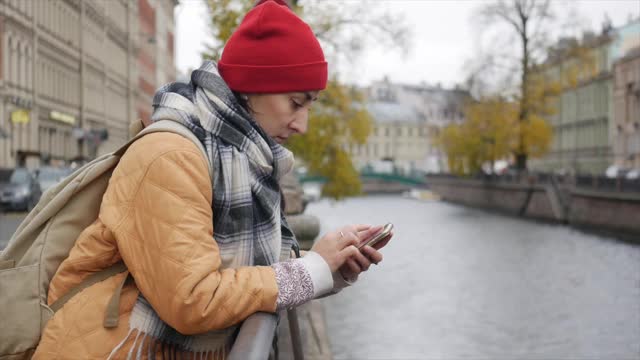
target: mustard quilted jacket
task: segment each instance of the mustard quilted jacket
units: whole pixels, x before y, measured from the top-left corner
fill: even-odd
[[[222,270],[218,247],[213,239],[211,182],[203,155],[191,141],[179,135],[170,133],[152,133],[135,142],[123,157],[115,170],[103,199],[98,219],[83,231],[68,257],[61,265],[51,283],[47,299],[50,304],[91,274],[106,268],[123,259],[135,281],[123,289],[120,304],[118,328],[108,329],[102,327],[106,306],[115,289],[123,280],[124,274],[116,275],[84,290],[72,298],[47,324],[33,359],[105,359],[129,331],[128,319],[140,291],[165,322],[183,334],[194,334],[224,328],[238,323],[257,311],[275,312],[278,289],[272,267],[247,267]],[[134,342],[132,337],[116,354],[116,358],[125,358]]]

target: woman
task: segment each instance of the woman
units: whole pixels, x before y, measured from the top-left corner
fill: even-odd
[[[91,274],[123,260],[135,282],[125,283],[125,274],[116,275],[77,294],[46,324],[35,359],[78,359],[184,357],[223,358],[228,352],[239,324],[255,311],[274,312],[338,291],[374,263],[382,261],[382,255],[370,246],[360,251],[354,246],[380,229],[354,224],[324,235],[305,256],[299,259],[289,259],[295,240],[282,214],[281,193],[276,181],[293,167],[293,156],[279,144],[292,135],[306,131],[309,107],[326,85],[327,67],[322,50],[309,27],[280,1],[264,1],[251,10],[226,45],[220,64],[207,63],[192,73],[191,84],[170,84],[160,89],[154,99],[153,121],[172,120],[187,126],[206,147],[207,159],[190,140],[174,133],[152,133],[135,142],[127,151],[114,171],[103,200],[98,219],[81,234],[69,256],[60,266],[50,285],[48,303],[52,303]],[[123,283],[117,326],[105,329],[103,320],[111,295]],[[213,178],[209,174],[209,164],[213,169]]]

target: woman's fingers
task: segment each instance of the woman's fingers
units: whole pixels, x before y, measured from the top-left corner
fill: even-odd
[[[371,261],[359,250],[354,246],[349,246],[341,251],[341,255],[345,256],[344,259],[344,263],[349,264],[350,270],[354,271],[355,274],[359,274],[360,272],[367,271],[371,265]],[[355,268],[351,262],[353,262],[356,266]]]
[[[365,230],[361,231],[358,233],[358,237],[362,240],[368,239],[380,232],[383,228],[384,227],[379,225],[377,226],[373,226]]]
[[[350,271],[349,276],[350,277],[352,277],[358,275],[361,271],[359,266],[356,262],[356,261],[349,257],[345,263],[349,270]]]
[[[338,235],[339,237],[338,241],[339,249],[343,249],[347,247],[352,245],[357,246],[359,243],[359,238],[352,232],[347,229],[346,229],[339,231]]]
[[[361,249],[360,249],[363,254],[371,261],[371,263],[377,264],[381,262],[383,258],[383,257],[382,253],[381,253],[372,247],[370,246],[365,246]]]
[[[360,252],[356,246],[352,245],[350,245],[341,250],[340,251],[338,255],[339,256],[340,264],[344,264],[349,258],[353,258],[358,254],[360,254]]]
[[[366,240],[369,239],[382,230],[382,226],[356,225],[349,228],[354,231],[358,239],[357,247]],[[357,231],[356,229],[361,229]]]
[[[376,264],[382,261],[382,255],[378,250],[385,246],[393,235],[392,231],[388,237],[374,245],[374,247],[366,246],[360,249],[357,248],[362,242],[374,236],[384,228],[379,225],[375,226],[361,224],[345,226],[337,232],[337,245],[339,266],[344,265],[355,275],[368,270],[372,262]]]
[[[360,272],[363,272],[368,270],[371,264],[371,262],[366,256],[361,253],[363,252],[358,251],[358,252],[353,259],[357,262],[360,268]]]
[[[352,225],[352,228],[353,232],[359,232],[367,230],[372,227],[371,225],[367,224],[355,224],[357,225]]]
[[[358,246],[361,240],[369,237],[373,234],[379,231],[380,226],[373,226],[366,224],[357,224],[355,225],[349,225],[344,227],[339,231],[340,237],[343,242],[344,246],[353,245],[351,244]],[[351,243],[353,236],[357,241],[355,244]]]

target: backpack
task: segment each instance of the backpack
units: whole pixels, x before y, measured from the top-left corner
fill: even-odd
[[[138,139],[152,132],[172,132],[183,136],[193,141],[208,159],[205,149],[192,132],[183,125],[173,121],[163,120],[154,123],[138,133],[135,137],[115,152],[104,155],[81,167],[61,182],[44,193],[38,203],[18,227],[4,251],[0,253],[0,360],[15,360],[30,359],[38,344],[42,330],[48,321],[59,308],[75,294],[95,283],[127,270],[125,264],[120,262],[102,271],[92,274],[79,285],[49,307],[47,301],[49,284],[61,263],[68,255],[80,233],[97,219],[101,203],[112,173],[129,146]],[[119,298],[119,290],[112,298],[110,305],[115,301],[115,316],[109,313],[105,318],[105,327],[117,326],[117,314]],[[209,165],[210,176],[213,171]],[[106,326],[110,320],[112,325]],[[107,312],[113,307],[109,306]]]

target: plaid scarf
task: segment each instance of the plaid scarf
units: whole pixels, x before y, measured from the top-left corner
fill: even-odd
[[[267,266],[290,257],[290,252],[296,241],[294,236],[286,222],[281,206],[281,194],[278,180],[293,168],[293,154],[272,139],[257,125],[245,108],[239,104],[235,96],[219,75],[216,64],[212,62],[205,62],[200,69],[193,71],[190,84],[172,83],[160,88],[154,96],[152,121],[173,120],[187,126],[205,146],[212,169],[214,241],[218,244],[223,268],[233,268],[243,266]],[[200,355],[223,354],[230,346],[237,326],[222,330],[193,336],[182,335],[161,320],[141,294],[131,314],[129,335],[111,354],[115,354],[132,334],[136,333],[135,341],[129,352],[129,357],[141,358],[144,343],[148,341],[180,351],[193,352]],[[153,358],[151,353],[155,346],[148,346],[148,358]]]

